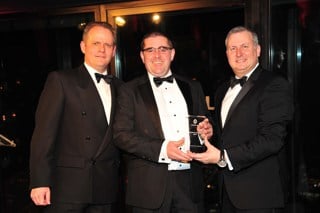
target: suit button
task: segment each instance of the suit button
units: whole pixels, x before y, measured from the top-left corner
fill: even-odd
[[[91,159],[91,164],[94,165],[96,164],[96,160],[95,159]]]
[[[81,113],[82,116],[86,116],[86,112],[84,111],[82,112]]]
[[[91,139],[91,137],[90,136],[86,136],[85,139],[86,141],[90,141]]]

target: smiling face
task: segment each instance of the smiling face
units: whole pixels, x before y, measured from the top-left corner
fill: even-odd
[[[84,38],[80,44],[81,50],[83,53],[85,62],[90,66],[101,73],[104,72],[115,54],[116,47],[114,43],[114,39],[111,31],[110,30],[100,26],[95,26],[89,30]]]
[[[252,34],[248,31],[240,31],[242,32],[237,32],[230,34],[226,41],[226,53],[228,60],[229,64],[233,70],[234,73],[239,77],[241,77],[248,73],[255,67],[258,62],[258,59],[260,55],[260,45],[255,43]]]
[[[175,49],[172,49],[171,45],[169,43],[167,38],[163,36],[159,35],[155,36],[154,36],[146,38],[143,43],[144,43],[144,48],[140,52],[140,56],[142,60],[143,63],[145,64],[146,70],[154,76],[161,77],[165,76],[168,72],[169,72],[171,63],[174,58],[175,53]]]

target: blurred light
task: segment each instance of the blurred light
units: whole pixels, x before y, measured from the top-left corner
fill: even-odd
[[[302,54],[300,50],[298,50],[296,56],[297,54],[298,59],[299,58],[303,55]]]
[[[159,24],[161,20],[161,18],[159,14],[153,14],[152,18],[152,22],[156,24]]]
[[[125,25],[126,23],[125,19],[119,16],[115,18],[115,22],[117,26],[121,27]]]
[[[83,30],[85,28],[86,24],[85,22],[82,22],[78,24],[78,28],[79,30]]]

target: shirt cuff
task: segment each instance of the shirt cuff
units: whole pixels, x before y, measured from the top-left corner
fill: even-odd
[[[168,158],[167,153],[167,145],[169,141],[165,140],[162,144],[160,153],[158,162],[161,163],[171,163],[172,160]]]
[[[233,167],[229,157],[226,150],[224,150],[225,159],[227,163],[228,167],[229,170],[233,170]]]

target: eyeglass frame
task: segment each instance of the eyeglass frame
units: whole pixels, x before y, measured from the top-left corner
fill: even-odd
[[[171,47],[161,46],[157,48],[153,47],[145,48],[140,51],[142,51],[150,54],[153,53],[160,52],[158,53],[163,53],[163,54],[168,52],[168,51],[173,49],[173,47]]]

